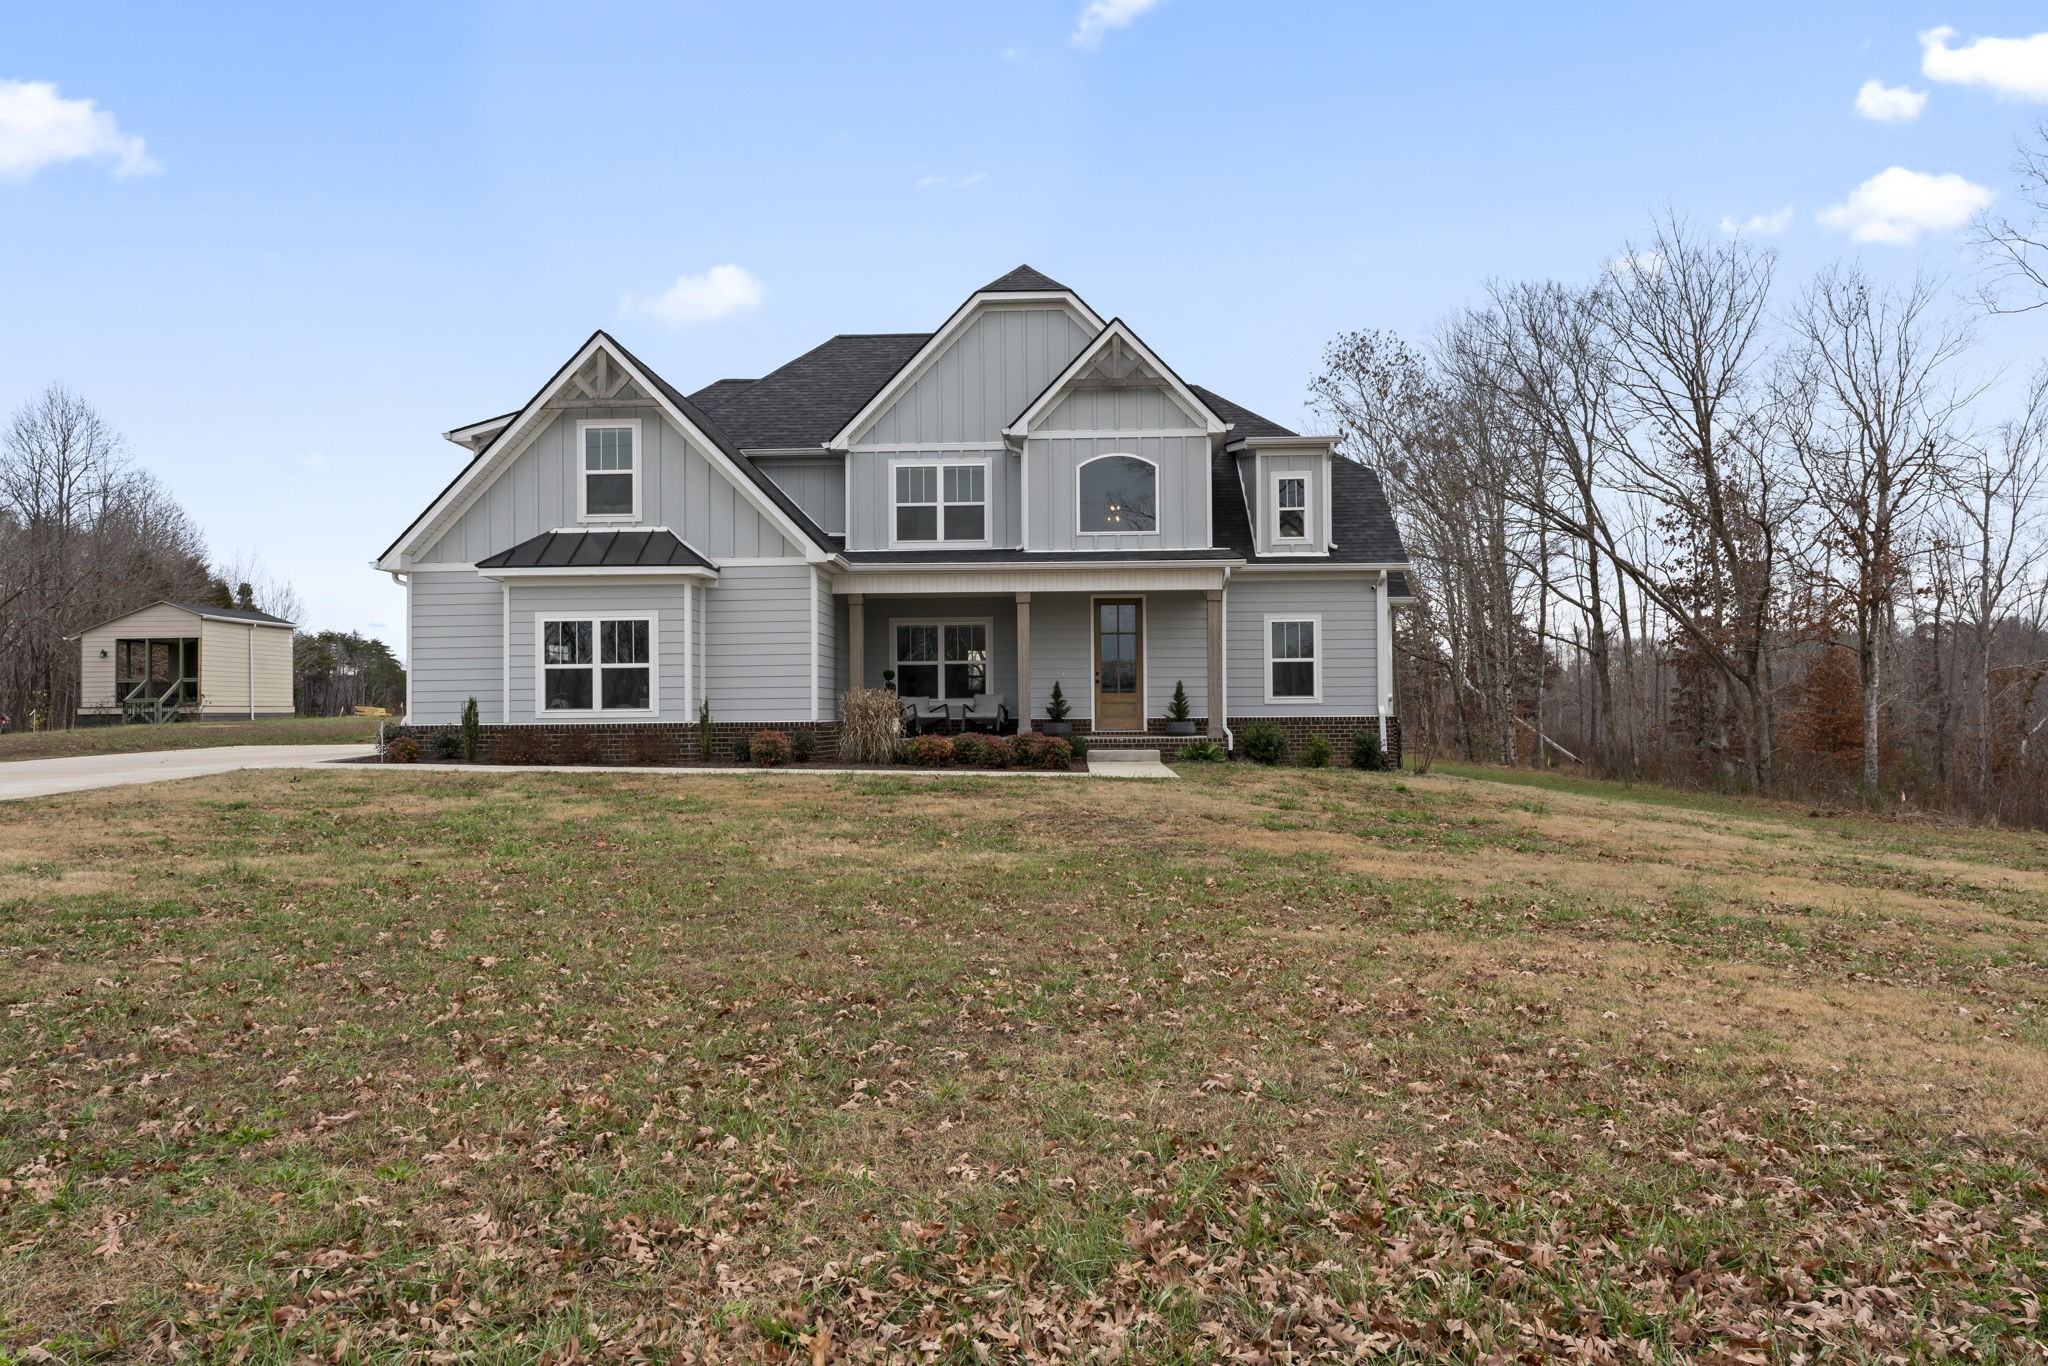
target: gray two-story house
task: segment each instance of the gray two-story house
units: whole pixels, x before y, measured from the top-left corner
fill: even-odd
[[[1095,744],[1138,743],[1161,732],[1176,685],[1185,687],[1199,731],[1229,744],[1251,719],[1278,719],[1295,738],[1324,733],[1342,749],[1359,728],[1377,728],[1397,753],[1389,608],[1406,600],[1406,557],[1376,474],[1333,450],[1334,437],[1300,435],[1182,379],[1121,319],[1103,319],[1075,292],[1026,266],[976,291],[933,333],[841,334],[759,379],[723,379],[684,394],[600,331],[517,410],[446,433],[474,456],[374,564],[405,585],[410,724],[452,723],[472,696],[487,726],[689,729],[706,701],[718,726],[812,728],[829,745],[841,693],[886,682],[922,706],[987,709],[997,699],[1021,727],[1043,723],[1055,683]]]

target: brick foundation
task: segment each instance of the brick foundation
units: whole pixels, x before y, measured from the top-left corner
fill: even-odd
[[[1227,721],[1232,733],[1241,745],[1244,729],[1261,721],[1277,725],[1288,739],[1290,762],[1298,761],[1302,749],[1312,736],[1320,735],[1328,741],[1335,752],[1335,761],[1339,766],[1348,764],[1353,738],[1358,731],[1380,728],[1383,719],[1382,740],[1391,768],[1400,768],[1402,757],[1399,718],[1366,716],[1296,716],[1292,717],[1235,717]]]
[[[1145,732],[1115,731],[1096,733],[1087,719],[1075,719],[1071,721],[1075,735],[1086,736],[1091,748],[1175,748],[1206,736],[1208,721],[1206,717],[1193,717],[1195,732],[1192,736],[1175,736],[1166,734],[1166,718],[1150,718]],[[1042,731],[1046,722],[1040,720],[1033,727]]]
[[[478,762],[580,765],[676,765],[700,763],[699,728],[695,723],[616,722],[579,724],[487,725],[480,727]],[[811,762],[837,760],[839,727],[836,722],[713,722],[713,764],[734,764],[734,742],[764,730],[777,730],[794,739],[799,732],[812,735],[815,745]],[[434,760],[434,735],[445,732],[460,736],[458,724],[387,727],[386,736],[410,735],[421,741],[423,759]]]

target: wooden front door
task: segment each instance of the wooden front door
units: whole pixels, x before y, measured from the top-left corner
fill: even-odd
[[[1145,729],[1142,633],[1142,601],[1134,599],[1122,600],[1096,599],[1095,604],[1095,688],[1093,728],[1098,731],[1141,731]]]

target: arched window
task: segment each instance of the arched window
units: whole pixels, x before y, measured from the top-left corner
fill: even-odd
[[[1157,468],[1151,461],[1130,454],[1109,454],[1086,461],[1078,469],[1079,532],[1085,534],[1153,533],[1157,531]]]

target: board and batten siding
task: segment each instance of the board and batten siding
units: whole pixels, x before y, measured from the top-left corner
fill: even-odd
[[[985,489],[988,497],[987,520],[992,548],[1015,548],[1022,544],[1019,455],[1006,450],[953,447],[913,451],[856,449],[848,455],[849,485],[853,503],[847,510],[847,548],[855,550],[890,550],[894,511],[894,477],[891,471],[895,464],[952,461],[985,462],[990,469]]]
[[[719,582],[705,593],[705,684],[716,721],[799,721],[811,719],[811,637],[813,572],[808,565],[724,568]]]
[[[844,535],[846,530],[845,487],[845,466],[841,460],[793,460],[764,458],[756,461],[758,467],[827,534]]]
[[[1126,388],[1073,390],[1031,429],[1035,432],[1068,431],[1203,431],[1202,423],[1161,386],[1135,386]]]
[[[410,699],[407,721],[416,724],[444,724],[458,721],[467,698],[477,697],[480,719],[487,724],[504,724],[504,600],[501,585],[470,570],[432,571],[415,569],[408,577],[410,636],[408,656]]]
[[[1360,716],[1376,714],[1377,624],[1377,588],[1372,575],[1305,574],[1281,575],[1239,573],[1231,579],[1225,591],[1226,617],[1227,709],[1231,717]],[[1290,699],[1270,704],[1266,701],[1267,635],[1266,616],[1320,616],[1321,696],[1318,702]]]
[[[993,442],[1080,352],[1094,334],[1073,311],[1058,307],[998,304],[986,307],[896,400],[853,437],[856,445],[887,447],[963,442]]]
[[[575,440],[579,422],[637,418],[641,424],[641,515],[638,523],[603,523],[606,529],[640,526],[665,526],[711,559],[792,557],[801,555],[726,474],[651,405],[568,410],[554,415],[416,564],[472,564],[544,532],[578,525],[580,459]]]
[[[1311,446],[1299,449],[1266,449],[1255,452],[1249,470],[1240,470],[1253,485],[1247,505],[1252,518],[1256,551],[1260,554],[1324,554],[1330,549],[1326,529],[1329,525],[1327,501],[1330,496],[1329,457],[1321,447]],[[1299,474],[1309,481],[1309,543],[1276,543],[1273,537],[1273,485],[1276,475]]]
[[[1210,546],[1209,498],[1211,485],[1209,445],[1206,436],[1044,437],[1035,434],[1027,439],[1023,462],[1023,496],[1029,503],[1026,550],[1202,550]],[[1079,467],[1088,460],[1110,454],[1129,454],[1152,462],[1157,469],[1158,531],[1152,534],[1081,534],[1078,529]]]

